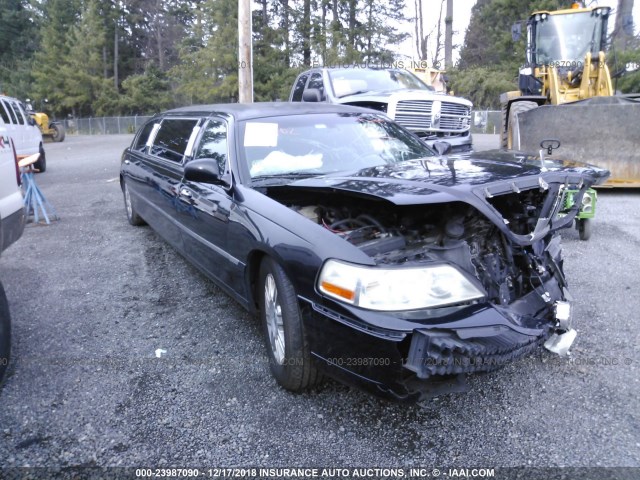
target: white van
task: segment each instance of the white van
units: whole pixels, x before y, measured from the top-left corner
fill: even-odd
[[[16,150],[17,156],[30,155],[36,153],[40,153],[40,159],[33,165],[41,172],[46,171],[46,158],[43,143],[42,135],[35,121],[31,116],[27,114],[21,102],[14,98],[0,95],[0,126],[4,127],[9,137],[13,139]]]

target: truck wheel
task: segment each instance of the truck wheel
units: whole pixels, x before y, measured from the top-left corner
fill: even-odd
[[[591,219],[577,219],[577,227],[579,235],[580,240],[587,241],[591,237],[592,231]]]
[[[136,226],[140,226],[145,224],[144,220],[139,215],[136,211],[133,205],[130,193],[127,184],[123,180],[123,184],[122,188],[124,197],[125,208],[128,220],[131,225]]]
[[[271,371],[280,386],[294,392],[299,392],[319,382],[319,376],[316,367],[313,363],[304,331],[302,319],[295,290],[283,269],[272,259],[268,257],[263,260],[260,268],[258,293],[260,308],[260,312]]]
[[[512,103],[509,112],[509,120],[507,128],[507,148],[511,150],[520,150],[521,146],[519,124],[516,117],[520,114],[538,107],[537,103],[530,101],[517,101]]]
[[[40,173],[44,173],[45,172],[47,167],[46,162],[46,157],[44,148],[42,144],[40,144],[39,150],[40,156],[37,162],[34,163],[34,168],[36,168]]]
[[[64,140],[65,136],[65,129],[63,125],[61,124],[54,124],[50,126],[50,127],[53,132],[52,137],[53,142],[61,142]]]
[[[2,285],[0,283],[0,384],[1,386],[10,360],[11,340],[11,323],[7,299]]]

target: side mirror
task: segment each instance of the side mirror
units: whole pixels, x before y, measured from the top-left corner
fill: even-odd
[[[518,22],[511,25],[511,31],[512,41],[514,42],[518,42],[522,36],[522,22]]]
[[[303,94],[302,98],[303,102],[321,102],[322,100],[322,96],[320,90],[315,88],[307,88],[303,93]]]
[[[31,115],[27,115],[27,123],[31,126],[36,126],[37,122],[35,120]]]
[[[437,141],[433,143],[433,148],[437,151],[440,156],[442,156],[446,155],[450,153],[452,149],[452,145],[450,143],[443,141]]]
[[[229,187],[229,182],[221,176],[218,163],[215,159],[209,158],[199,159],[193,160],[186,164],[184,172],[184,178],[189,181]]]

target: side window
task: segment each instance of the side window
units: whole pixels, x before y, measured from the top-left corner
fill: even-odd
[[[221,174],[225,172],[227,160],[227,126],[225,122],[218,120],[210,120],[207,124],[204,131],[199,145],[194,158],[210,158],[215,159],[218,163],[219,169]]]
[[[17,102],[12,102],[12,106],[14,110],[16,116],[18,120],[18,123],[23,125],[25,124],[25,120],[23,112],[21,108]]]
[[[138,134],[132,147],[132,149],[139,152],[143,152],[145,150],[147,141],[150,134],[156,121],[157,120],[151,120],[140,129]]]
[[[12,121],[8,123],[12,123],[15,125],[19,124],[16,115],[9,102],[3,102],[4,105]]]
[[[7,107],[4,101],[0,101],[0,116],[6,125],[11,123],[11,121],[8,114],[6,109]]]
[[[298,102],[302,101],[302,99],[304,88],[309,77],[309,73],[304,73],[299,76],[297,80],[295,85],[294,90],[291,101]]]
[[[320,72],[313,73],[309,82],[308,89],[314,88],[319,90],[321,95],[321,101],[326,100],[324,87],[322,75]]]
[[[175,162],[181,162],[185,152],[188,143],[194,128],[199,121],[195,119],[164,119],[158,132],[151,148],[151,154]]]

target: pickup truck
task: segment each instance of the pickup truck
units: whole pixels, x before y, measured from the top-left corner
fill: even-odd
[[[366,67],[336,68],[323,67],[305,71],[298,76],[291,90],[289,102],[325,102],[333,104],[344,104],[368,108],[384,112],[388,117],[419,136],[431,146],[439,140],[450,144],[454,152],[471,151],[472,141],[470,130],[472,103],[465,99],[436,92],[433,87],[427,85],[407,70],[391,68],[387,69]]]
[[[24,230],[25,222],[25,215],[22,194],[20,188],[20,179],[15,146],[8,134],[7,129],[0,125],[0,254],[21,236]],[[7,298],[0,282],[0,385],[3,379],[9,362],[11,341],[10,335],[11,323]]]
[[[2,95],[0,95],[0,126],[6,130],[6,134],[13,140],[14,146],[18,157],[29,156],[37,153],[41,154],[38,160],[34,165],[35,169],[40,172],[45,172],[46,168],[46,159],[43,141],[42,134],[34,119],[26,111],[23,104],[18,99]]]

